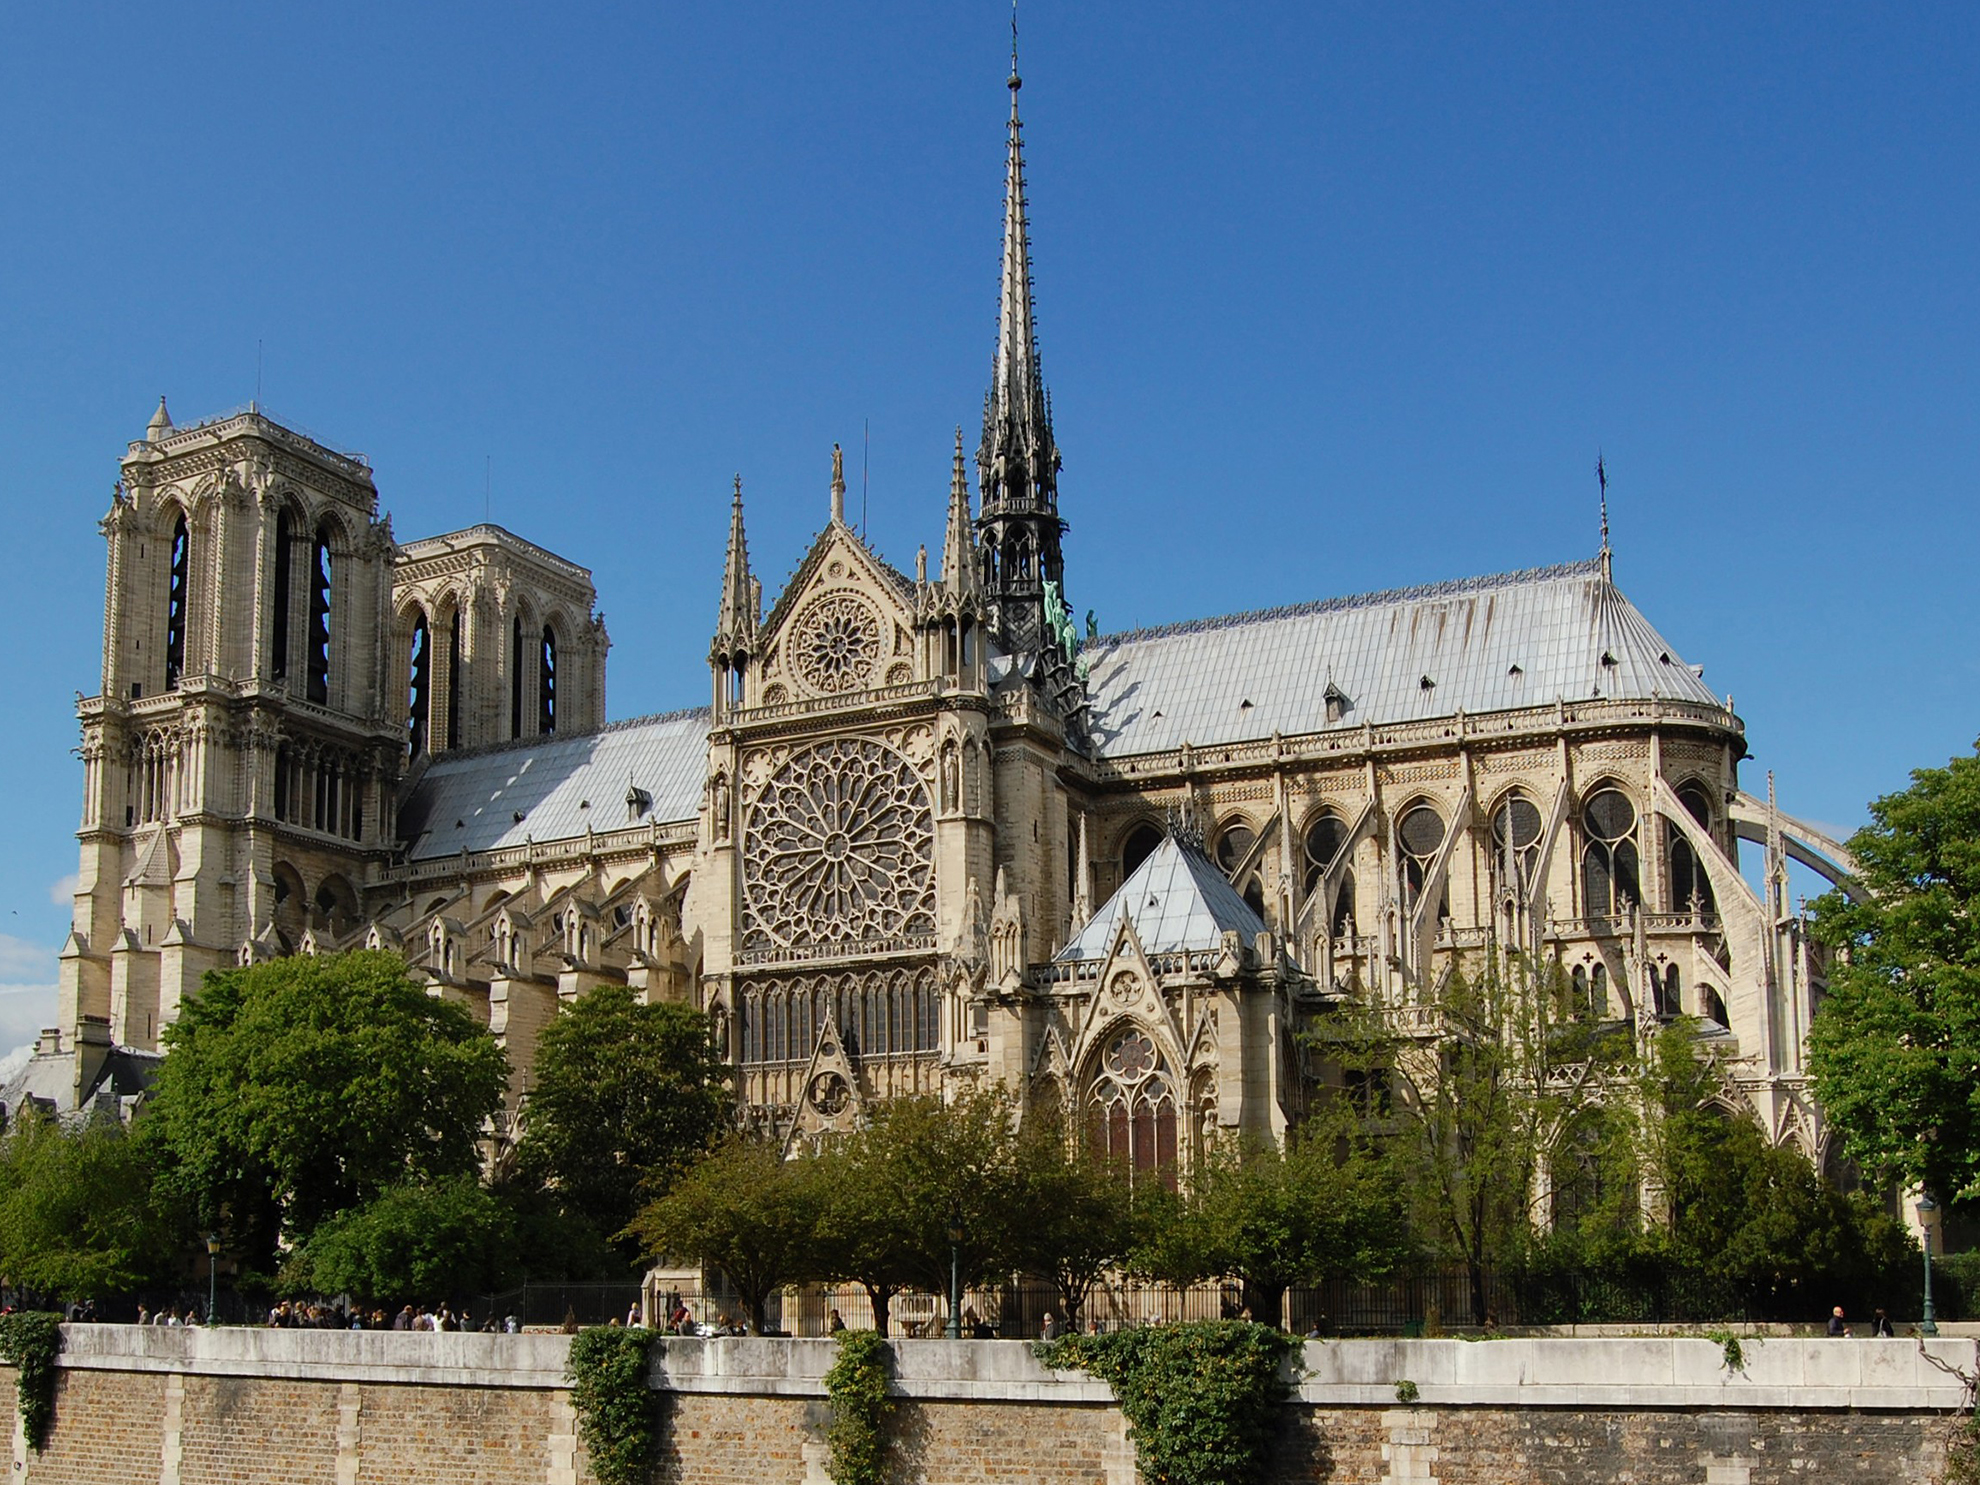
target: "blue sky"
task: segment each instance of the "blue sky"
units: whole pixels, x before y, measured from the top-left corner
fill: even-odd
[[[1980,12],[1968,7],[1033,4],[1024,12],[1024,81],[1041,341],[1063,449],[1069,597],[1113,628],[1589,556],[1597,543],[1593,459],[1608,457],[1619,584],[1748,721],[1754,789],[1772,768],[1793,811],[1850,828],[1869,799],[1975,741],[1974,477],[1980,457],[1980,109],[1971,94]],[[902,565],[939,539],[953,426],[976,430],[994,332],[1008,13],[996,3],[674,6],[10,7],[0,34],[0,495],[13,527],[0,671],[13,712],[0,737],[0,1048],[46,1019],[80,792],[72,698],[98,681],[104,513],[118,455],[164,391],[181,422],[229,409],[260,393],[273,414],[369,459],[402,538],[493,518],[593,568],[614,640],[608,705],[615,717],[702,702],[730,476],[743,473],[757,570],[773,593],[824,516],[831,442],[846,443],[857,502],[862,428],[870,424],[869,532]]]

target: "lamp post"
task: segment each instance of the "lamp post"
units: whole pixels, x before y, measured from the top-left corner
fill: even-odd
[[[960,1313],[961,1292],[959,1262],[959,1248],[964,1236],[960,1220],[952,1219],[947,1233],[951,1246],[951,1273],[947,1333],[948,1339],[955,1340],[961,1338]]]
[[[1915,1207],[1921,1229],[1924,1269],[1924,1286],[1921,1318],[1918,1327],[1918,1334],[1933,1337],[1938,1334],[1934,1313],[1931,1282],[1933,1237],[1938,1217],[1938,1206],[1928,1193],[1921,1195]]]
[[[209,1306],[207,1314],[207,1323],[209,1327],[215,1324],[215,1314],[217,1306],[217,1257],[221,1248],[221,1238],[217,1232],[207,1234],[205,1241],[209,1260]]]

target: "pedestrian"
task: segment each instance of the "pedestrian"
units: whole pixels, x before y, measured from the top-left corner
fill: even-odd
[[[1097,1313],[1089,1318],[1087,1333],[1096,1336],[1103,1334],[1103,1329],[1101,1320]]]
[[[643,1318],[641,1302],[635,1299],[629,1306],[624,1323],[627,1328],[637,1328],[643,1325]]]
[[[1850,1337],[1850,1331],[1845,1322],[1845,1314],[1843,1306],[1837,1305],[1833,1309],[1827,1325],[1827,1336],[1832,1337]]]
[[[1048,1311],[1043,1315],[1040,1334],[1042,1341],[1052,1341],[1058,1338],[1059,1329],[1057,1320],[1052,1312]]]
[[[1871,1333],[1873,1338],[1895,1338],[1895,1332],[1884,1308],[1880,1307],[1874,1310],[1873,1324]]]
[[[513,1313],[505,1314],[503,1325],[504,1333],[513,1335],[519,1333],[520,1327],[518,1319]]]

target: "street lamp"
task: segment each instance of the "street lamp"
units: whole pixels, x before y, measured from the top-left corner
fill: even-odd
[[[207,1316],[208,1327],[214,1325],[217,1305],[217,1257],[221,1248],[221,1238],[217,1232],[207,1234],[205,1241],[209,1260],[209,1306]]]
[[[1928,1193],[1922,1194],[1915,1207],[1921,1229],[1924,1267],[1924,1287],[1921,1317],[1918,1327],[1918,1334],[1926,1336],[1938,1335],[1938,1328],[1935,1321],[1931,1282],[1932,1268],[1931,1264],[1933,1236],[1937,1224],[1938,1206]]]
[[[959,1248],[964,1235],[959,1219],[951,1219],[947,1234],[951,1245],[951,1273],[947,1333],[948,1339],[955,1340],[961,1338],[960,1313],[961,1293],[959,1263]]]

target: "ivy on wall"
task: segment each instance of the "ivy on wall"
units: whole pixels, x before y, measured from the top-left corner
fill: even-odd
[[[1128,1423],[1128,1436],[1135,1446],[1138,1472],[1145,1485],[1251,1485],[1262,1480],[1280,1408],[1291,1387],[1287,1361],[1297,1353],[1298,1342],[1271,1327],[1242,1321],[1218,1321],[1122,1330],[1098,1336],[1079,1335],[1037,1345],[1036,1354],[1049,1367],[1084,1370],[1110,1384]]]
[[[831,1410],[829,1475],[835,1485],[884,1485],[888,1448],[883,1426],[894,1405],[888,1395],[888,1364],[891,1354],[887,1341],[872,1329],[846,1329],[837,1334],[837,1358],[824,1379]]]
[[[37,1453],[41,1452],[53,1420],[57,1354],[60,1349],[60,1315],[51,1312],[25,1311],[0,1316],[0,1359],[16,1367],[18,1410],[26,1442]]]
[[[583,1329],[572,1340],[566,1369],[572,1381],[572,1400],[592,1473],[599,1485],[648,1485],[659,1433],[657,1399],[648,1385],[649,1356],[658,1335],[646,1329],[602,1326]]]

